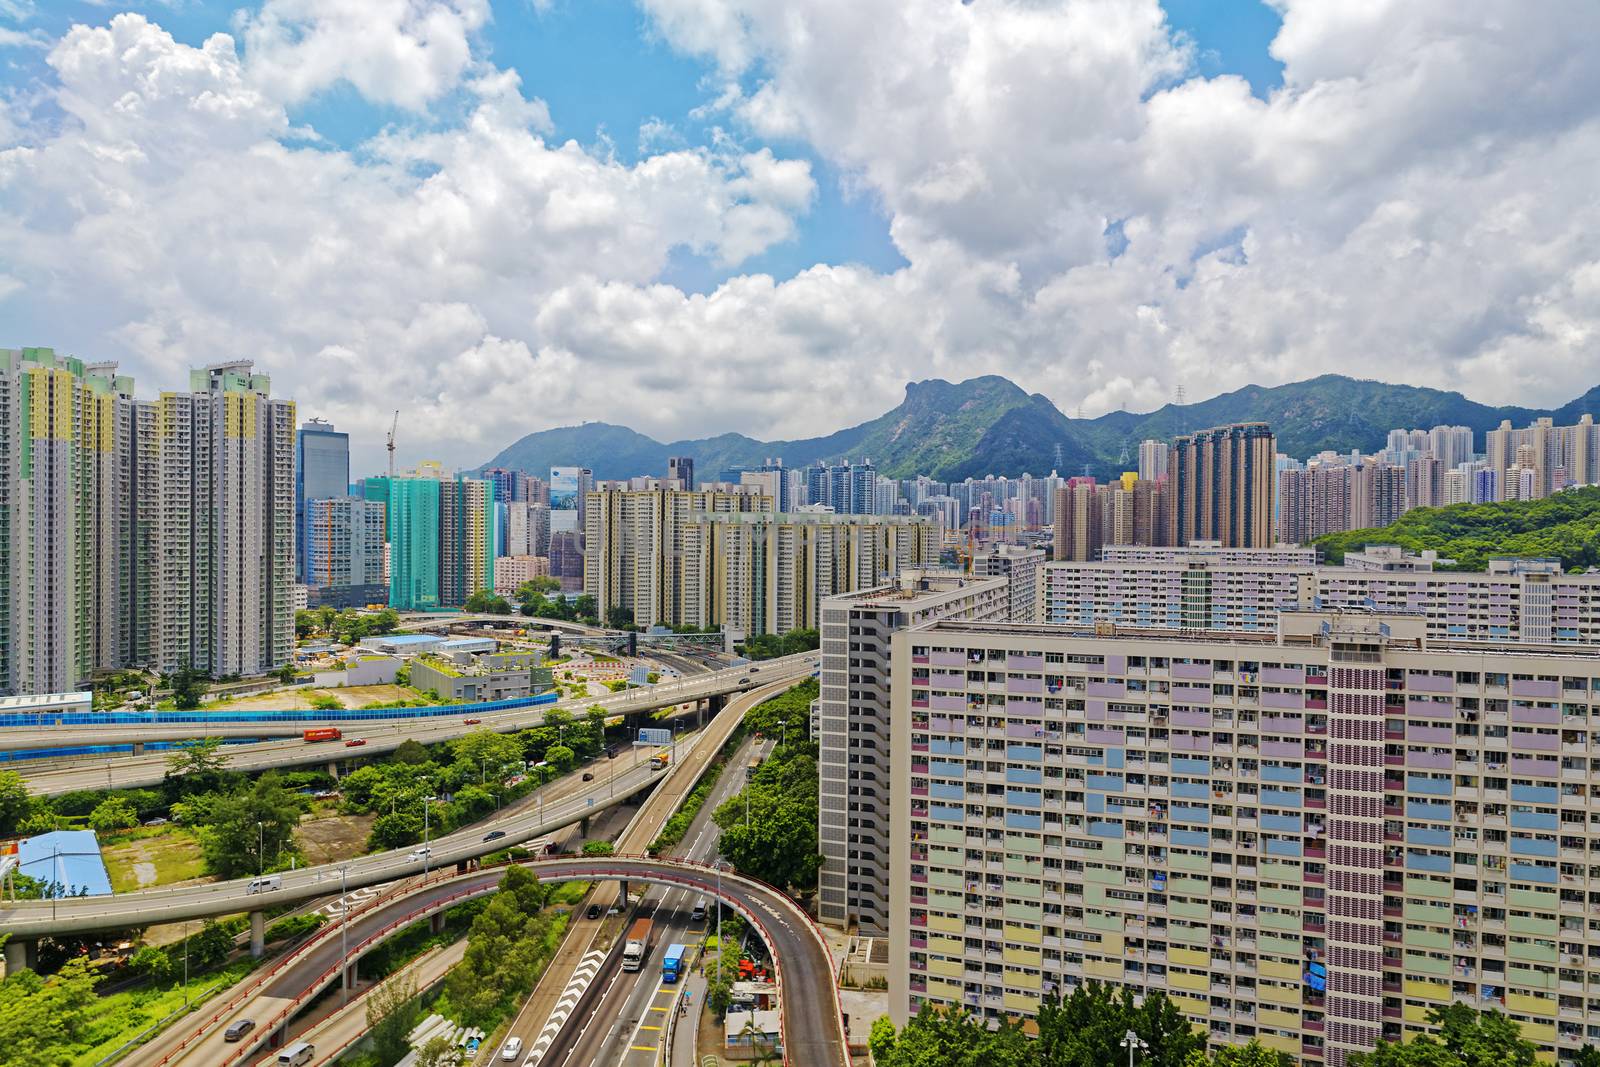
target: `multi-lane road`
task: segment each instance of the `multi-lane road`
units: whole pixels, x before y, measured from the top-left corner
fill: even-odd
[[[359,737],[364,743],[359,750],[346,749],[340,742],[306,742],[300,739],[228,745],[229,768],[251,772],[332,761],[355,755],[369,756],[391,751],[408,739],[429,745],[457,738],[477,729],[512,732],[541,724],[552,707],[578,714],[597,704],[611,714],[642,712],[696,700],[741,692],[772,681],[792,681],[816,670],[817,653],[806,653],[597,697],[478,713],[466,709],[465,715],[364,720],[358,725],[339,720],[294,722],[295,731],[322,725],[339,726],[349,738]],[[49,796],[85,789],[142,787],[160,784],[168,768],[164,753],[52,761],[42,766],[15,764],[31,794]],[[193,724],[153,722],[143,726],[77,725],[0,728],[0,748],[15,748],[50,734],[53,747],[118,743],[107,738],[127,736],[121,743],[158,740],[155,731],[172,728],[174,740],[203,736],[260,737],[261,725],[207,720],[198,717]],[[482,720],[469,725],[465,718]]]
[[[352,957],[424,915],[493,890],[498,872],[462,875],[437,874],[425,883],[412,878],[350,918],[346,929],[327,928],[244,989],[168,1035],[141,1055],[141,1062],[210,1064],[236,1061],[222,1058],[243,1048],[226,1046],[219,1035],[232,1021],[247,1017],[257,1021],[260,1037],[289,1018],[315,991],[338,979],[342,942],[348,942]],[[845,1049],[831,959],[825,943],[802,911],[784,895],[754,882],[696,865],[628,858],[605,861],[604,867],[576,872],[554,860],[532,864],[542,877],[594,877],[668,885],[684,899],[713,894],[720,881],[724,898],[751,920],[775,954],[782,953],[780,979],[785,984],[785,1033],[810,1052],[792,1063],[848,1062],[826,1058]],[[732,702],[702,736],[681,743],[671,772],[659,772],[664,785],[652,795],[633,822],[623,844],[650,839],[682,801],[746,709],[789,683],[769,684]],[[479,837],[488,827],[524,832],[522,816],[514,815],[441,840],[446,850],[433,855],[451,864],[458,856],[452,838]],[[593,790],[547,805],[545,829],[557,810],[576,804],[586,812]],[[702,820],[739,782],[739,775],[731,772],[703,810]],[[619,790],[633,782],[637,769],[613,767]],[[541,1024],[545,1016],[532,1006],[517,1023]],[[655,997],[659,983],[654,977],[638,985],[642,996]],[[704,855],[707,842],[697,834],[690,842],[691,855]],[[581,950],[588,944],[575,929],[567,942]],[[669,911],[689,905],[669,895]],[[790,998],[800,1021],[790,1027]],[[326,880],[311,883],[326,894],[330,887]],[[492,847],[500,848],[514,836],[510,831]],[[0,922],[11,928],[10,915],[0,911]],[[658,967],[659,952],[650,961]]]

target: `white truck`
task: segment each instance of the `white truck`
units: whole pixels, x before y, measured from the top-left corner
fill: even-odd
[[[624,971],[635,972],[640,971],[649,951],[649,944],[653,923],[649,918],[638,918],[628,931],[623,950],[622,967]]]

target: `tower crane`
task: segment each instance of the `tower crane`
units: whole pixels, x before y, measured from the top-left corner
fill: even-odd
[[[388,456],[388,477],[391,483],[395,476],[395,444],[399,410],[397,409],[394,414],[390,430],[387,435],[386,445]]]

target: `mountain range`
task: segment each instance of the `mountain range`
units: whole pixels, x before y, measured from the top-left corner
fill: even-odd
[[[1559,425],[1600,410],[1600,385],[1554,411],[1480,404],[1456,392],[1328,375],[1275,387],[1250,386],[1188,405],[1169,404],[1149,413],[1112,412],[1092,419],[1068,418],[1043,394],[1030,394],[1003,376],[984,376],[957,383],[936,379],[909,383],[900,405],[870,421],[813,439],[763,442],[738,433],[664,443],[623,426],[596,422],[529,433],[484,464],[542,474],[553,466],[588,466],[599,480],[665,474],[668,456],[692,456],[699,480],[712,480],[723,468],[760,465],[767,457],[780,457],[790,467],[846,459],[871,459],[881,474],[899,479],[924,473],[942,481],[997,475],[1090,473],[1103,478],[1136,467],[1138,442],[1240,421],[1265,421],[1273,427],[1280,452],[1302,459],[1324,450],[1372,452],[1383,447],[1388,430],[1464,424],[1480,435],[1508,418],[1516,427],[1548,415]]]

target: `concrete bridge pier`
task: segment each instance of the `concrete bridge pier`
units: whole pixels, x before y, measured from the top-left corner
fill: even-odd
[[[443,911],[434,913],[430,917],[430,931],[435,934],[441,933],[445,930],[446,917]]]
[[[131,746],[131,754],[136,756],[144,754],[144,742],[140,741],[134,741]]]
[[[326,768],[326,773],[337,782],[339,779],[339,765],[337,761],[330,761]]]
[[[5,976],[10,977],[25,969],[33,969],[37,967],[38,941],[25,941],[13,939],[5,942]]]
[[[253,911],[249,913],[250,929],[250,951],[252,958],[259,958],[263,956],[265,951],[265,913],[261,911]]]

